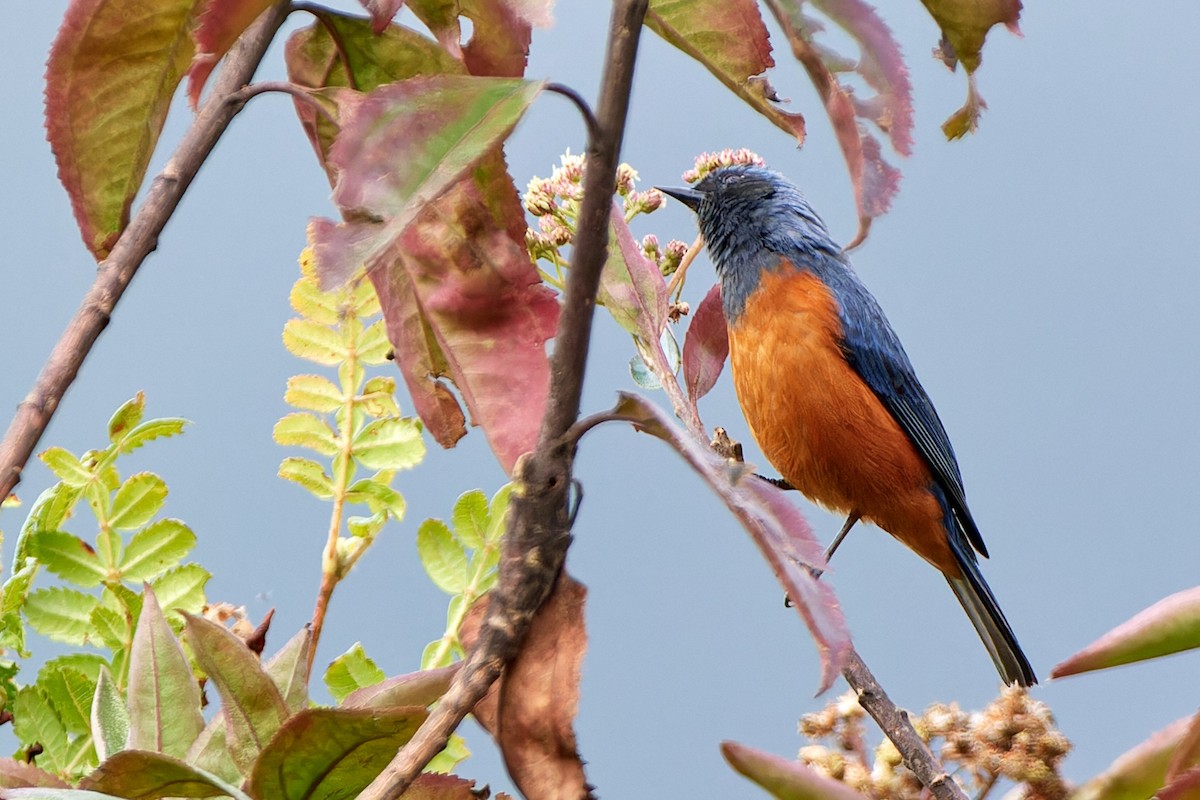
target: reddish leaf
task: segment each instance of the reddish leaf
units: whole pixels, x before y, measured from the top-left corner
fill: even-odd
[[[658,408],[642,397],[622,392],[617,406],[610,413],[616,418],[630,421],[640,430],[663,440],[676,449],[722,499],[750,534],[810,630],[821,656],[822,666],[820,693],[828,689],[842,668],[851,646],[850,637],[838,603],[829,585],[814,578],[809,568],[826,569],[822,549],[805,520],[781,490],[754,475],[751,466],[723,459],[682,431]]]
[[[9,789],[32,787],[59,788],[67,788],[68,784],[56,776],[30,763],[9,758],[0,758],[0,788]]]
[[[533,619],[528,634],[517,657],[474,710],[477,721],[497,740],[512,780],[526,797],[591,797],[577,750],[573,724],[578,709],[580,670],[587,642],[583,614],[586,589],[563,571],[553,591]],[[465,647],[473,648],[487,605],[486,601],[473,607],[459,632]]]
[[[361,688],[346,696],[342,703],[342,707],[361,708],[373,707],[378,708],[401,706],[429,706],[444,694],[461,665],[457,663],[451,666],[392,677],[374,685]]]
[[[849,61],[818,45],[813,37],[823,26],[803,13],[803,0],[780,0],[771,6],[798,59],[806,69],[824,104],[848,167],[855,192],[859,218],[859,232],[849,247],[860,243],[865,237],[873,219],[887,212],[899,186],[900,172],[883,160],[879,143],[858,120],[870,120],[888,134],[894,148],[902,155],[910,154],[912,123],[911,86],[899,47],[886,25],[871,7],[861,0],[813,0],[815,4],[859,43],[861,57],[856,61]],[[878,94],[864,100],[858,99],[851,88],[834,76],[846,70],[849,63]]]
[[[1155,793],[1156,800],[1200,800],[1200,767],[1188,771],[1176,778],[1169,781],[1167,785]]]
[[[1054,678],[1145,660],[1189,649],[1200,647],[1200,586],[1167,597],[1110,631],[1099,639],[1055,667],[1050,675]]]
[[[289,81],[297,85],[310,88],[345,87],[367,92],[383,84],[405,80],[419,75],[464,74],[465,67],[438,44],[420,33],[398,25],[389,25],[379,35],[374,32],[368,20],[327,11],[320,22],[297,31],[288,39],[285,56]],[[331,183],[336,177],[326,163],[326,156],[339,129],[307,103],[298,101],[295,109],[322,163],[330,173]],[[337,35],[338,47],[334,43],[330,29]]]
[[[802,114],[781,112],[773,89],[763,76],[764,72],[774,65],[768,33],[754,0],[652,0],[645,24],[665,40],[698,61],[729,89],[783,130],[795,136],[799,145],[805,140],[805,124]]]
[[[1168,766],[1177,747],[1189,728],[1191,720],[1185,717],[1175,722],[1117,758],[1106,771],[1086,782],[1072,793],[1071,800],[1143,800],[1155,794],[1164,784]]]
[[[194,109],[198,106],[201,93],[208,78],[216,65],[237,39],[254,21],[261,13],[274,4],[275,0],[200,0],[196,27],[193,33],[196,47],[196,53],[187,72],[189,101]]]
[[[1193,772],[1200,764],[1200,713],[1197,713],[1191,720],[1186,732],[1180,741],[1173,755],[1167,770],[1166,781],[1169,783],[1183,777],[1188,772]]]
[[[359,0],[370,15],[372,30],[377,34],[382,33],[388,26],[404,4],[405,0]]]
[[[478,800],[484,794],[474,788],[474,781],[465,780],[456,776],[436,773],[422,773],[403,794],[404,800]],[[501,793],[496,796],[497,800],[508,796]]]
[[[942,128],[948,139],[954,139],[974,130],[980,112],[986,105],[976,91],[974,75],[982,60],[982,49],[989,30],[998,23],[1003,23],[1015,34],[1020,35],[1018,23],[1022,5],[1021,0],[921,0],[944,34],[939,45],[941,59],[953,70],[960,61],[968,75],[968,97],[966,103],[945,122]]]
[[[608,257],[602,273],[597,301],[606,308],[621,327],[629,333],[648,342],[657,342],[667,321],[668,300],[666,284],[658,267],[644,255],[639,244],[635,240],[620,208],[614,202],[610,215],[610,236]]]
[[[58,166],[59,177],[67,191],[86,247],[100,260],[106,257],[129,220],[131,204],[139,189],[167,114],[171,98],[193,54],[190,32],[194,0],[72,0],[51,51],[46,72],[46,122],[48,138]]]
[[[731,766],[738,772],[753,781],[778,800],[862,800],[863,795],[843,782],[819,773],[796,761],[783,758],[732,742],[724,742],[721,746],[722,753]]]
[[[461,59],[470,74],[478,76],[519,77],[524,76],[531,39],[531,23],[538,24],[548,17],[549,0],[425,0],[410,0],[409,7],[434,34],[447,52]],[[460,45],[462,34],[458,16],[468,17],[472,24],[472,37],[464,47]],[[540,10],[543,6],[546,10],[544,15]]]
[[[114,754],[85,777],[80,786],[82,790],[127,798],[202,798],[227,796],[230,787],[218,778],[175,758],[158,753],[139,750],[126,750]]]
[[[482,428],[503,469],[510,471],[518,456],[534,447],[549,388],[549,369],[544,344],[553,335],[560,309],[553,293],[543,286],[524,246],[524,219],[518,197],[498,153],[477,168],[474,179],[461,182],[403,234],[390,265],[371,274],[380,299],[398,364],[413,395],[415,405],[427,426],[444,446],[453,445],[438,435],[463,418],[447,388],[438,380],[445,376],[454,382],[474,422]]]
[[[721,302],[720,283],[712,287],[694,311],[686,335],[682,351],[682,363],[684,380],[690,404],[695,412],[697,401],[712,389],[720,375],[728,356],[729,349],[727,328]]]

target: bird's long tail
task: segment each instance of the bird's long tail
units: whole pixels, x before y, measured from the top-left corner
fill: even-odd
[[[970,554],[962,553],[958,547],[952,547],[964,577],[956,578],[947,577],[948,582],[982,640],[1005,683],[1027,687],[1037,683],[1037,679],[1012,630],[979,569],[976,561]]]

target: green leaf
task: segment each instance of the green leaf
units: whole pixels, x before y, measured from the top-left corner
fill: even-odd
[[[385,679],[385,673],[366,654],[360,643],[355,643],[348,651],[335,659],[327,669],[324,678],[327,687],[336,702],[340,703],[349,695],[356,690],[377,684]]]
[[[283,417],[276,424],[273,431],[273,436],[276,443],[286,447],[304,447],[315,451],[324,456],[332,456],[340,450],[337,435],[326,422],[307,412],[294,412]]]
[[[198,684],[182,648],[166,619],[153,590],[145,588],[142,609],[134,636],[129,658],[128,701],[130,727],[129,744],[130,748],[183,757],[205,726],[201,710],[201,698]]]
[[[51,571],[64,580],[82,587],[90,587],[98,585],[107,577],[107,572],[101,564],[93,548],[77,536],[63,531],[40,531],[30,538],[30,552]]]
[[[464,545],[478,551],[483,547],[488,524],[489,509],[487,499],[481,490],[473,490],[460,495],[455,504],[452,513],[452,523],[455,537]]]
[[[307,319],[293,319],[286,321],[282,339],[285,346],[293,355],[319,364],[331,366],[347,360],[349,353],[346,345],[337,331],[329,327]]]
[[[290,798],[353,797],[363,790],[393,758],[397,750],[410,740],[427,715],[426,709],[419,707],[403,707],[384,710],[325,708],[307,709],[292,717],[264,750],[250,777],[249,790],[255,798]]]
[[[397,491],[381,482],[379,476],[358,480],[349,487],[345,498],[347,502],[358,503],[365,503],[373,512],[386,511],[397,520],[403,519],[406,510],[406,506],[403,496]]]
[[[198,613],[202,610],[206,600],[204,588],[212,574],[198,564],[190,563],[166,571],[151,584],[162,608],[169,616],[175,612]]]
[[[133,582],[150,581],[169,569],[174,568],[196,545],[196,536],[189,527],[180,520],[168,518],[158,520],[133,535],[126,547],[118,568],[123,580]]]
[[[97,607],[91,612],[90,619],[92,631],[90,637],[94,642],[98,641],[111,650],[115,651],[125,648],[131,639],[129,621],[122,614],[115,610],[102,605]]]
[[[96,653],[76,652],[62,655],[50,660],[42,667],[43,671],[50,669],[65,668],[72,669],[82,673],[93,683],[98,681],[102,669],[108,666],[104,658]]]
[[[510,500],[514,485],[510,482],[502,487],[493,495],[489,509],[489,521],[486,536],[487,541],[491,543],[499,543],[502,539],[507,527],[508,513]]]
[[[772,755],[732,742],[724,742],[721,746],[722,753],[734,769],[760,786],[778,800],[860,800],[863,796],[846,784],[793,760]]]
[[[187,635],[197,661],[217,689],[225,716],[228,747],[235,763],[246,775],[253,768],[260,752],[277,732],[288,715],[287,707],[279,690],[264,670],[256,655],[249,650],[243,642],[223,627],[198,616],[185,615]]]
[[[53,707],[57,716],[69,735],[90,734],[90,709],[95,683],[80,671],[66,667],[55,667],[42,670],[39,674],[37,683]]]
[[[415,466],[425,457],[425,446],[420,425],[413,418],[386,418],[373,421],[367,425],[357,434],[352,445],[352,451],[355,459],[370,469],[406,469]]]
[[[24,607],[25,614],[31,626],[41,634],[57,641],[75,645],[85,644],[91,625],[89,616],[98,603],[97,599],[81,592],[63,587],[53,587],[34,591],[29,594]]]
[[[39,569],[38,561],[29,561],[26,566],[9,576],[0,590],[0,647],[9,648],[15,651],[23,657],[30,656],[25,650],[25,627],[21,617],[21,610],[24,606],[32,581]]]
[[[115,444],[119,444],[123,440],[130,430],[140,424],[144,416],[145,400],[144,392],[139,391],[136,396],[123,404],[111,417],[108,424],[108,433],[110,441]]]
[[[274,655],[265,663],[265,671],[278,688],[289,711],[294,713],[308,706],[308,659],[312,644],[312,633],[310,628],[306,626],[295,635]]]
[[[109,523],[113,528],[120,530],[130,530],[146,524],[162,507],[169,492],[165,483],[159,476],[149,472],[143,472],[131,476],[121,485],[112,501]]]
[[[233,784],[240,785],[244,778],[233,760],[226,743],[226,724],[223,712],[218,711],[190,749],[185,759],[186,762]]]
[[[68,743],[68,735],[66,729],[43,690],[35,686],[27,686],[19,690],[12,703],[13,731],[24,746],[28,747],[36,743],[42,745],[43,751],[38,757],[39,764],[53,772],[62,772],[66,764],[64,759]]]
[[[293,308],[310,321],[319,325],[331,327],[337,325],[340,319],[338,292],[322,292],[314,278],[307,275],[294,283],[289,299]]]
[[[316,375],[299,375],[288,378],[284,400],[289,404],[300,409],[324,413],[332,412],[343,405],[344,399],[339,388],[326,378]]]
[[[387,336],[385,321],[379,320],[366,328],[359,338],[357,351],[359,359],[365,363],[375,365],[386,363],[392,346]]]
[[[353,691],[342,700],[341,705],[348,708],[386,708],[400,706],[429,706],[442,697],[448,689],[461,664],[455,664],[451,666],[392,677],[371,685]]]
[[[245,798],[244,794],[218,777],[167,755],[147,751],[125,750],[114,754],[81,782],[81,788],[111,793],[120,797],[150,800],[154,798],[200,798],[226,796]]]
[[[130,731],[131,721],[123,698],[107,667],[101,667],[92,701],[90,712],[90,727],[98,758],[102,761],[111,755],[125,749]]]
[[[444,775],[449,775],[454,772],[458,764],[470,757],[471,753],[464,738],[455,732],[450,735],[446,746],[425,767],[426,773],[440,773]]]
[[[428,575],[435,584],[445,592],[452,595],[461,593],[468,584],[468,559],[463,545],[454,536],[443,521],[435,519],[429,519],[422,523],[418,530],[417,539],[418,553]]]
[[[400,415],[400,410],[395,398],[396,383],[394,378],[381,376],[377,376],[369,379],[363,387],[362,392],[358,398],[363,408],[367,413],[376,418]]]
[[[85,486],[93,477],[92,472],[82,464],[78,458],[64,448],[58,447],[51,447],[39,454],[39,457],[63,483],[76,488]]]
[[[333,495],[332,479],[326,474],[321,466],[312,460],[298,457],[287,457],[281,463],[278,474],[281,478],[295,482],[320,499],[330,499]]]
[[[174,436],[182,433],[190,421],[180,418],[159,418],[146,421],[131,430],[120,442],[117,447],[118,452],[125,454],[129,453],[154,439]]]
[[[15,570],[23,565],[28,555],[27,550],[30,538],[39,530],[59,530],[70,517],[73,508],[82,493],[81,489],[62,483],[58,483],[41,493],[33,505],[19,535],[12,563]]]

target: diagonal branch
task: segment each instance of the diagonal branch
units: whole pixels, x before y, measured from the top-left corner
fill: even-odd
[[[578,416],[586,358],[601,271],[607,257],[609,211],[631,89],[638,40],[649,0],[620,0],[614,4],[594,133],[589,139],[583,198],[564,301],[552,357],[550,394],[536,449],[520,458],[514,470],[515,490],[511,499],[509,527],[505,537],[499,578],[478,640],[450,688],[410,742],[360,796],[360,800],[396,800],[427,764],[446,744],[450,734],[487,691],[519,649],[533,617],[548,596],[561,569],[570,540],[569,494],[572,483],[573,448],[565,435]]]
[[[0,446],[0,497],[6,497],[19,481],[23,469],[88,354],[109,321],[116,304],[148,255],[156,249],[159,235],[220,136],[244,104],[244,96],[231,103],[229,97],[249,82],[289,9],[289,2],[276,2],[240,38],[228,55],[211,97],[196,116],[170,160],[154,180],[139,211],[119,239],[108,258],[99,264],[95,281],[45,363],[32,389],[20,404]]]

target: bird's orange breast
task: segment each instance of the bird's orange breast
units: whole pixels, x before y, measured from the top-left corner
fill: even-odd
[[[730,361],[737,394],[753,436],[768,459],[790,483],[813,501],[839,513],[858,512],[865,520],[879,525],[951,577],[961,574],[949,547],[941,506],[931,492],[932,475],[903,430],[872,391],[846,361],[840,348],[841,328],[836,299],[814,274],[785,266],[761,273],[760,284],[729,331]]]

